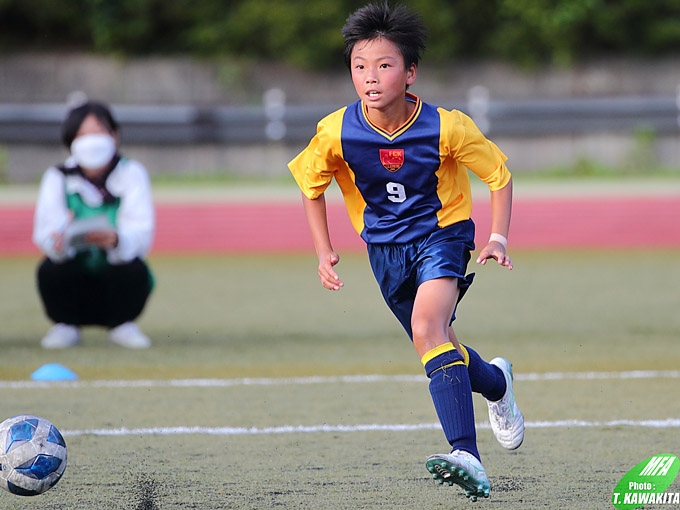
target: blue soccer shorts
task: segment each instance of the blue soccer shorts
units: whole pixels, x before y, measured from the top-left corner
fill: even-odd
[[[475,248],[474,242],[475,228],[473,220],[465,220],[438,230],[429,235],[410,243],[396,244],[367,244],[368,254],[372,269],[386,303],[412,340],[411,318],[417,290],[420,284],[429,280],[445,277],[457,278],[459,289],[458,303],[462,298],[473,281],[474,272],[466,276],[466,269],[471,257],[471,253]],[[451,322],[456,319],[454,310]]]

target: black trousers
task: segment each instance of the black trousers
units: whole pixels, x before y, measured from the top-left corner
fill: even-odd
[[[54,323],[64,323],[78,326],[95,325],[111,328],[136,319],[142,312],[153,287],[152,275],[145,262],[138,258],[129,263],[118,265],[105,264],[95,271],[89,269],[76,259],[61,263],[55,263],[47,259],[43,260],[37,269],[37,280],[38,288],[46,314]]]

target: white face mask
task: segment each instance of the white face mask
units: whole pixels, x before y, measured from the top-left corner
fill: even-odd
[[[109,163],[112,159],[116,152],[116,142],[114,138],[107,134],[88,134],[76,138],[72,143],[70,148],[71,153],[78,165],[82,168],[90,170],[99,170]]]

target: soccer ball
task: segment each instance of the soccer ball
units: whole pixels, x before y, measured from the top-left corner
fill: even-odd
[[[67,450],[65,442],[59,430],[47,420],[33,415],[20,415],[8,419],[0,424],[0,487],[15,495],[32,496],[45,492],[57,483],[65,471],[67,463]]]

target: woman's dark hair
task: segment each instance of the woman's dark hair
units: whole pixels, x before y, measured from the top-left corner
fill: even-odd
[[[61,138],[64,145],[69,148],[76,136],[78,131],[84,120],[88,115],[92,114],[112,133],[116,133],[120,130],[117,122],[114,118],[108,106],[100,102],[94,101],[89,101],[70,110],[65,120],[62,125],[61,134]]]
[[[420,15],[403,6],[391,7],[388,2],[367,4],[349,16],[342,30],[342,34],[345,40],[344,59],[347,66],[351,70],[351,54],[356,42],[384,38],[395,44],[403,57],[406,69],[413,64],[418,65],[422,53],[426,47],[427,31]]]

